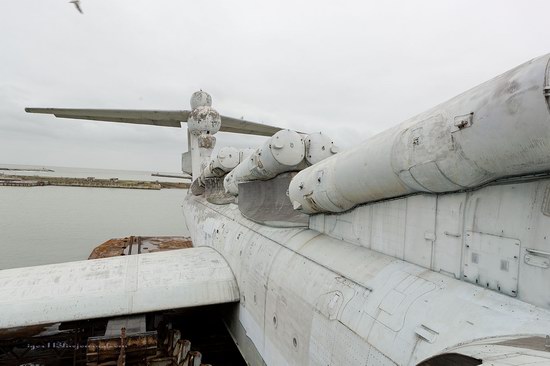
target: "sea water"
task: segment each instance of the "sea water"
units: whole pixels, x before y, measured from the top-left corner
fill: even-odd
[[[185,225],[181,208],[186,191],[181,189],[144,190],[138,189],[69,187],[46,186],[42,187],[0,187],[0,269],[29,266],[87,259],[93,248],[111,238],[119,238],[132,235],[151,236],[175,235],[188,237],[188,231]],[[50,167],[55,172],[1,171],[6,174],[16,173],[26,175],[109,178],[172,181],[175,179],[152,177],[150,172],[133,172]],[[25,168],[20,166],[0,165],[0,167]]]

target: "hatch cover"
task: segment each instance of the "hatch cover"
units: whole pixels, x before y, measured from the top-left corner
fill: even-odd
[[[477,232],[466,231],[465,242],[463,274],[464,280],[514,297],[517,296],[518,286],[518,275],[519,265],[520,243],[518,239],[510,238]]]

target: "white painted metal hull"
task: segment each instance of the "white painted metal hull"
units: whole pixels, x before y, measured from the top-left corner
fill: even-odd
[[[318,230],[273,228],[256,224],[242,217],[236,205],[214,206],[199,197],[187,197],[184,210],[195,245],[212,247],[222,254],[232,268],[239,285],[241,301],[234,319],[245,331],[235,335],[241,346],[250,340],[256,350],[242,353],[253,358],[256,351],[266,365],[414,365],[433,356],[480,339],[497,341],[529,335],[542,336],[550,332],[549,270],[524,264],[518,269],[525,282],[520,282],[518,297],[533,302],[536,306],[486,288],[463,281],[465,247],[463,234],[469,231],[500,235],[518,234],[522,264],[528,248],[542,250],[548,247],[544,230],[550,231],[549,219],[541,208],[545,188],[550,182],[544,181],[487,187],[475,192],[446,195],[421,195],[360,207],[343,215],[320,215],[312,218],[311,225]],[[537,231],[538,242],[527,240],[530,226]],[[490,215],[488,211],[515,207],[516,211]],[[484,347],[480,345],[473,354],[482,356]],[[536,351],[514,348],[516,353]],[[547,351],[545,361],[550,362],[550,355]]]
[[[211,247],[227,261],[238,285],[240,301],[227,325],[246,359],[252,364],[285,365],[415,365],[434,356],[454,352],[484,360],[492,365],[550,364],[550,338],[544,343],[550,326],[550,181],[550,54],[531,61],[376,136],[361,146],[317,163],[297,174],[290,183],[289,194],[293,207],[306,213],[336,212],[309,217],[309,228],[274,228],[244,219],[236,205],[210,205],[199,188],[185,198],[184,213],[195,246]],[[210,159],[220,118],[213,110],[201,117],[197,103],[209,103],[208,95],[198,93],[189,120],[193,178],[197,178]],[[178,127],[190,112],[27,109],[32,112],[53,113],[60,117],[152,124]],[[257,159],[238,166],[225,178],[233,181],[230,191],[236,195],[239,181],[272,178],[303,160],[286,161],[285,145],[274,142],[257,151]],[[224,118],[228,124],[221,131],[261,134],[274,133],[278,128]],[[521,179],[481,188],[485,183],[515,176]],[[294,133],[301,143],[288,141],[289,150],[305,148],[301,137]],[[171,305],[179,308],[185,298]]]
[[[546,172],[550,170],[550,113],[548,101],[550,97],[550,54],[532,60],[509,71],[375,136],[354,148],[331,157],[300,172],[290,184],[289,195],[295,207],[307,213],[328,212],[343,212],[359,204],[406,195],[416,192],[449,192],[478,187],[482,184],[503,177]]]

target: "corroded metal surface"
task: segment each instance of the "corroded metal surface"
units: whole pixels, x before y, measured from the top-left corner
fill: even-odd
[[[204,194],[208,202],[219,205],[222,205],[235,202],[235,196],[232,195],[225,192],[223,181],[223,178],[206,178],[203,180],[204,184],[205,190]]]
[[[221,118],[218,112],[210,106],[199,106],[192,110],[187,121],[188,125],[188,129],[192,134],[199,135],[203,134],[207,137],[203,139],[207,141],[209,137],[219,131],[221,124]]]
[[[307,227],[309,222],[309,216],[293,209],[292,204],[286,193],[289,184],[295,173],[286,173],[280,175],[273,179],[266,181],[256,181],[246,182],[239,184],[238,206],[241,213],[247,218],[253,221],[266,225],[276,227]]]
[[[184,249],[193,247],[192,240],[188,237],[174,237],[170,236],[164,237],[151,237],[132,236],[128,237],[116,239],[111,239],[93,249],[88,259],[106,258],[115,256],[136,254],[147,253],[179,249]]]
[[[192,183],[190,187],[190,190],[192,194],[197,196],[205,193],[205,187],[201,185],[199,179],[195,179]]]
[[[204,359],[215,365],[224,366],[245,365],[223,323],[220,314],[228,307],[219,307],[213,306],[178,311],[174,310],[152,314],[64,323],[49,327],[38,335],[27,332],[12,333],[12,337],[0,339],[0,366],[34,365],[50,366],[71,365],[94,366],[118,365],[195,366]],[[40,327],[27,327],[28,330],[41,331]],[[188,339],[193,339],[193,344]]]
[[[123,255],[124,251],[128,245],[132,242],[132,237],[126,237],[128,238],[116,239],[111,239],[101,244],[93,249],[88,259],[94,259],[111,257]]]
[[[101,364],[110,361],[117,361],[122,355],[128,364],[133,364],[133,362],[144,361],[147,357],[156,355],[157,351],[157,331],[127,335],[122,331],[119,337],[94,337],[88,338],[86,350],[86,357],[88,366]]]
[[[199,148],[210,149],[214,148],[216,140],[215,136],[203,134],[199,135],[198,142]]]

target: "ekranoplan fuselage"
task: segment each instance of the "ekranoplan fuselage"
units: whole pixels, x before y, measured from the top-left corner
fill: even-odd
[[[53,265],[26,272],[0,271],[0,298],[0,328],[32,325],[41,323],[133,314],[172,308],[239,301],[225,321],[244,358],[252,365],[497,365],[550,364],[550,54],[528,62],[368,140],[355,148],[341,153],[324,134],[309,135],[219,115],[212,107],[210,95],[197,91],[191,99],[191,111],[157,111],[29,108],[29,112],[54,114],[58,117],[177,127],[188,121],[189,151],[182,156],[182,170],[193,175],[193,183],[182,207],[195,247],[173,256],[154,254],[94,262],[113,277],[92,280],[119,283],[124,292],[106,296],[102,291],[84,294],[95,306],[86,310],[70,305],[73,298],[81,300],[83,284],[94,276],[88,263]],[[252,151],[224,148],[212,156],[217,131],[271,136],[261,147]],[[39,291],[35,282],[45,274],[70,272],[75,274],[91,272],[84,278],[73,277],[50,284],[55,297]],[[1,296],[11,296],[20,307],[7,318],[1,314],[13,308]],[[53,311],[37,315],[34,305],[39,300]]]
[[[195,245],[212,247],[226,258],[239,284],[240,302],[227,323],[243,354],[251,364],[286,365],[414,365],[436,356],[429,364],[449,364],[462,354],[459,365],[493,361],[497,364],[550,363],[550,346],[545,336],[550,333],[550,176],[549,55],[529,62],[370,139],[354,149],[333,156],[300,171],[286,187],[293,207],[311,215],[305,227],[291,227],[293,221],[258,219],[239,208],[251,206],[242,198],[273,212],[273,190],[254,187],[269,183],[245,178],[238,186],[238,204],[213,204],[207,199],[209,192],[185,197],[184,211]],[[232,171],[254,171],[254,157]]]

